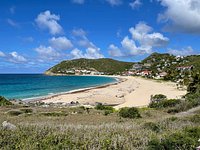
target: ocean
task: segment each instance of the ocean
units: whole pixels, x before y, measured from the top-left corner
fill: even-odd
[[[95,76],[48,76],[41,74],[0,74],[0,96],[3,96],[9,99],[22,99],[22,100],[31,98],[35,98],[52,95],[70,91],[75,90],[86,88],[93,87],[110,83],[118,81],[116,79],[111,77]]]

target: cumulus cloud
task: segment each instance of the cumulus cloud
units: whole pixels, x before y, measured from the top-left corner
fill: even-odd
[[[134,1],[129,3],[129,4],[133,10],[134,9],[139,8],[142,4],[141,0],[134,0]]]
[[[158,20],[164,23],[166,23],[165,30],[173,32],[179,32],[195,34],[200,34],[200,1],[198,0],[158,0],[160,1],[162,6],[166,7],[166,9],[164,12],[164,13],[159,14]]]
[[[172,54],[176,56],[186,56],[194,54],[194,52],[193,48],[189,46],[189,47],[181,49],[182,50],[172,49],[168,49],[168,53]]]
[[[120,49],[116,46],[114,44],[110,44],[112,45],[109,45],[108,50],[109,55],[113,56],[114,57],[120,57],[124,56]]]
[[[51,14],[51,12],[47,10],[47,11],[40,13],[35,20],[39,28],[44,29],[48,29],[50,33],[51,34],[53,35],[62,33],[63,31],[62,27],[61,26],[58,22],[60,20],[60,16],[59,15]]]
[[[133,56],[141,54],[147,54],[151,53],[153,48],[158,47],[163,47],[167,45],[169,41],[169,39],[168,38],[163,36],[161,33],[153,32],[153,30],[151,27],[144,23],[140,22],[135,27],[131,27],[129,30],[130,34],[131,34],[132,38],[129,38],[129,36],[125,36],[121,42],[121,51],[120,49],[115,47],[112,45],[113,50],[109,52],[110,55],[115,57],[116,56],[121,56],[119,55],[126,56]]]
[[[15,63],[22,63],[27,62],[27,59],[21,55],[20,55],[16,52],[15,51],[10,53],[9,53],[7,57],[8,57],[8,61]]]
[[[122,0],[105,0],[112,6],[117,6],[122,4]]]
[[[71,56],[73,59],[82,58],[95,59],[100,58],[104,58],[104,54],[103,56],[100,52],[100,49],[99,48],[95,49],[95,48],[90,47],[86,49],[85,53],[82,53],[84,52],[78,49],[77,48],[72,50],[70,54],[71,54]]]
[[[65,50],[69,49],[73,47],[73,45],[70,40],[65,37],[60,37],[56,38],[54,37],[50,39],[49,42],[52,48],[56,49],[57,50]]]
[[[84,29],[78,28],[80,29],[73,29],[72,32],[73,35],[78,37],[85,38],[86,38],[86,33],[87,35],[86,31],[82,30]]]
[[[76,48],[72,50],[70,54],[71,54],[71,56],[73,59],[84,58],[83,52],[80,50]]]
[[[85,0],[72,0],[73,3],[80,4],[84,4]]]
[[[6,56],[1,50],[0,53],[0,57],[5,57]]]
[[[86,52],[85,57],[87,58],[94,59],[99,58],[103,58],[104,56],[100,53],[100,49],[98,48],[94,48],[90,47],[86,49]]]
[[[40,59],[45,60],[54,60],[58,59],[61,55],[60,53],[55,50],[51,47],[50,46],[48,47],[41,45],[39,47],[35,48],[35,50],[39,55]]]
[[[168,44],[169,40],[167,37],[165,37],[160,33],[155,32],[151,33],[153,29],[149,26],[144,23],[140,22],[141,23],[137,24],[135,28],[133,27],[129,29],[130,33],[132,34],[132,38],[136,40],[142,45],[148,47],[160,47],[164,46]]]
[[[80,47],[84,49],[86,51],[84,51],[77,49],[78,48],[72,50],[71,53],[72,58],[87,58],[91,59],[102,58],[104,57],[101,53],[99,48],[92,42],[87,38],[87,32],[82,29],[74,29],[72,32],[74,40],[74,41],[78,47]]]

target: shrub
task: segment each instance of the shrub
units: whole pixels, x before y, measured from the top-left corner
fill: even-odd
[[[125,108],[121,108],[119,112],[119,116],[123,117],[124,118],[132,118],[130,119],[137,118],[141,118],[141,116],[138,109],[134,107],[129,108],[127,107],[123,107]]]
[[[11,105],[13,104],[5,98],[1,96],[0,97],[0,106],[4,106]]]
[[[163,108],[172,107],[176,106],[176,105],[181,103],[181,100],[177,99],[168,99],[170,100],[164,99],[166,100],[158,101],[152,101],[149,105],[150,108]]]
[[[42,115],[52,117],[66,116],[69,114],[62,112],[44,112],[40,114]]]
[[[104,113],[105,117],[106,116],[110,114],[114,112],[113,111],[107,110],[105,110]]]
[[[166,96],[161,94],[156,94],[158,95],[151,96],[151,102],[159,102],[167,99],[167,97]]]
[[[200,123],[200,114],[195,114],[197,115],[192,115],[194,116],[190,117],[190,121],[194,122],[195,123]]]
[[[19,110],[10,110],[12,111],[8,111],[8,114],[12,116],[18,116],[22,114],[23,112]]]
[[[106,106],[101,104],[97,104],[99,105],[96,105],[95,109],[100,110],[106,110],[110,112],[111,113],[112,113],[116,110],[114,108],[110,106]]]
[[[198,145],[198,140],[200,136],[200,127],[194,127],[190,128],[186,128],[185,130],[173,133],[173,134],[165,136],[164,138],[160,140],[156,139],[155,138],[149,141],[148,145],[148,149],[155,150],[165,149],[168,150],[177,150],[184,149],[191,150],[195,149]]]
[[[19,110],[22,111],[24,113],[32,113],[33,111],[33,109],[28,108],[24,108]]]
[[[161,128],[159,127],[161,126],[153,122],[148,122],[144,124],[144,128],[147,129],[151,130],[155,132],[160,132]]]

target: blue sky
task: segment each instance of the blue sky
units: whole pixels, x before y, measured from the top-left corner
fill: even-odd
[[[32,0],[0,0],[0,25],[0,73],[39,73],[43,72],[50,67],[63,60],[82,58],[89,58],[93,59],[100,58],[112,58],[124,61],[139,61],[154,52],[158,52],[162,53],[167,52],[176,55],[184,55],[199,54],[200,28],[200,4],[199,0],[44,0],[40,1]]]

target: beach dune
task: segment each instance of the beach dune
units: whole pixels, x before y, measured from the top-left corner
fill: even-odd
[[[107,85],[80,91],[78,92],[67,93],[45,98],[46,99],[40,100],[46,103],[69,103],[73,101],[76,102],[77,100],[80,104],[87,105],[93,105],[98,102],[99,103],[101,103],[109,105],[115,105],[115,108],[118,109],[122,107],[139,107],[146,106],[149,104],[151,95],[159,94],[163,94],[167,96],[169,98],[180,98],[187,93],[183,90],[178,90],[175,83],[169,82],[160,82],[152,80],[142,78],[138,77],[116,77],[120,79],[120,82],[116,84]]]

